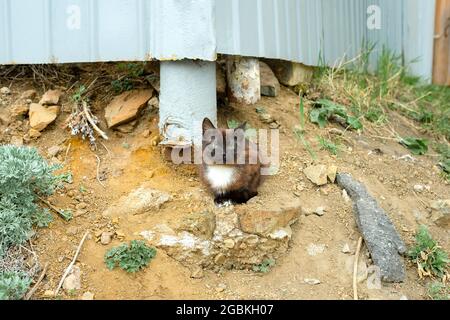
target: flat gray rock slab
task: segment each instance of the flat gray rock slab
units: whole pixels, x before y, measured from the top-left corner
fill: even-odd
[[[343,173],[337,175],[337,181],[338,185],[345,189],[352,200],[354,204],[354,212],[357,224],[373,259],[375,265],[379,267],[381,272],[381,279],[386,282],[402,282],[405,278],[405,267],[401,255],[406,252],[406,247],[386,213],[378,204],[376,200],[369,194],[365,186],[361,183],[353,179],[350,174]]]

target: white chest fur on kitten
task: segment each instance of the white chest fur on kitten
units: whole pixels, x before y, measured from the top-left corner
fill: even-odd
[[[233,184],[236,178],[236,173],[237,173],[235,168],[222,165],[207,166],[207,172],[206,176],[209,182],[213,188],[219,191],[221,190],[223,191],[227,189],[231,184]]]

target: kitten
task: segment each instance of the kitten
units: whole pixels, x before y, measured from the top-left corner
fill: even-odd
[[[200,177],[214,196],[214,202],[218,205],[225,204],[230,202],[236,204],[246,203],[250,199],[258,194],[257,189],[261,182],[261,176],[260,172],[261,166],[258,154],[257,145],[245,138],[244,131],[246,123],[235,129],[227,129],[215,128],[209,119],[205,118],[202,125],[203,133],[202,150],[203,152],[202,163],[200,167]]]

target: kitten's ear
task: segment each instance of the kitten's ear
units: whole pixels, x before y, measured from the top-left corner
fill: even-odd
[[[202,125],[203,134],[204,133],[206,132],[204,131],[211,129],[215,129],[215,127],[212,122],[211,122],[209,118],[204,118]]]
[[[244,122],[236,128],[234,129],[237,130],[241,129],[245,131],[247,125],[247,121]]]

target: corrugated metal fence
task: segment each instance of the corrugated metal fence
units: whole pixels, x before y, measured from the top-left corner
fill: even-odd
[[[376,52],[383,46],[403,55],[406,62],[418,59],[411,67],[413,73],[431,79],[434,17],[435,0],[216,0],[216,44],[218,53],[245,55],[291,60],[317,66],[321,55],[327,64],[333,64],[344,57],[351,58],[357,55],[364,42],[377,43]],[[170,52],[160,52],[161,40],[155,33],[158,29],[157,22],[159,18],[155,0],[0,0],[0,63],[93,62],[98,61],[140,60],[171,57]],[[368,7],[377,5],[381,12],[380,29],[371,30],[367,27]],[[195,56],[202,59],[211,59],[210,54]],[[178,54],[175,58],[184,58]],[[186,52],[185,57],[192,57]]]
[[[296,61],[311,65],[318,65],[320,56],[327,64],[332,65],[346,57],[350,59],[358,55],[363,44],[375,44],[373,63],[376,59],[376,54],[381,52],[383,46],[398,54],[403,53],[405,62],[418,61],[411,65],[411,70],[416,74],[430,79],[432,67],[435,0],[429,0],[280,0],[216,0],[217,37],[218,51],[222,53],[269,57]],[[375,5],[381,10],[380,29],[371,29],[367,28],[368,8]]]

